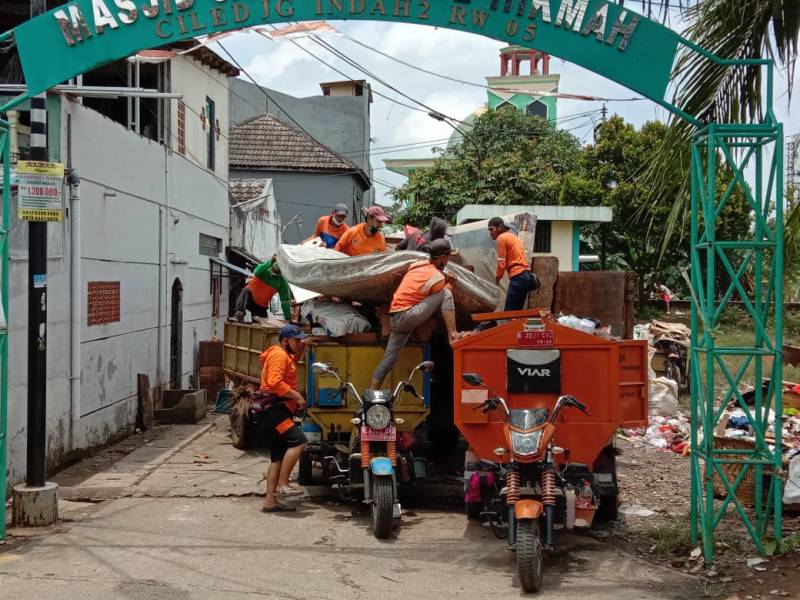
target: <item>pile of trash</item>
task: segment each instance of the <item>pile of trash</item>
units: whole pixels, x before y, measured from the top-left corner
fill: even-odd
[[[788,465],[788,476],[786,480],[783,501],[785,505],[793,505],[800,508],[800,407],[800,384],[783,382],[782,387],[784,404],[782,414],[778,416],[772,409],[767,416],[768,427],[765,432],[765,441],[772,451],[777,443],[776,432],[780,429],[781,449],[784,465]],[[750,418],[755,416],[754,411],[756,389],[752,388],[742,393],[742,398],[748,407],[747,411],[735,401],[731,402],[723,414],[715,431],[715,436],[723,443],[727,440],[737,440],[739,447],[755,447],[756,437]],[[771,382],[765,379],[762,385],[762,392],[766,398]]]
[[[658,449],[671,452],[683,456],[688,456],[690,449],[691,424],[689,417],[677,410],[673,417],[651,416],[647,428],[636,428],[623,430],[624,436],[635,446],[639,447],[649,445]]]

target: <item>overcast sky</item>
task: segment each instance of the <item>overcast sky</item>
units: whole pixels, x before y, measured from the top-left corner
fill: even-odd
[[[346,35],[381,51],[428,70],[469,82],[485,84],[485,77],[499,75],[499,49],[505,45],[478,35],[417,25],[374,22],[332,21],[331,25]],[[254,33],[238,33],[223,43],[259,84],[299,97],[320,95],[319,82],[345,79],[289,41],[275,42]],[[346,37],[325,34],[324,40],[404,93],[449,116],[462,119],[486,102],[486,90],[441,79],[402,65],[359,46]],[[438,146],[454,132],[448,124],[432,120],[427,114],[406,108],[376,95],[372,110],[373,165],[376,194],[380,202],[390,203],[386,184],[399,185],[406,179],[385,169],[383,160],[387,158],[431,157],[430,147],[408,150],[380,150],[385,147],[419,142]],[[551,73],[561,73],[560,91],[619,99],[635,97],[635,93],[584,69],[555,58],[551,61]],[[598,119],[603,103],[558,99],[559,127],[570,130],[584,142],[590,141],[593,124]],[[785,125],[787,135],[800,131],[800,84],[796,81],[790,107],[786,102],[784,74],[779,74],[776,87],[776,112]],[[607,103],[610,114],[618,113],[637,126],[655,118],[667,120],[667,113],[649,100],[631,102],[611,101]],[[408,100],[372,80],[308,38],[295,41],[353,79],[369,79],[376,91],[408,104]],[[596,110],[592,115],[569,117]],[[358,141],[354,140],[354,150],[360,148]],[[673,21],[673,27],[680,29],[681,24]]]

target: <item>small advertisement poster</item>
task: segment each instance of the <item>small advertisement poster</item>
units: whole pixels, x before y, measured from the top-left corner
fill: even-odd
[[[46,222],[50,221],[59,222],[63,220],[63,198],[64,168],[63,164],[37,161],[19,161],[17,168],[18,178],[18,218],[22,220]]]

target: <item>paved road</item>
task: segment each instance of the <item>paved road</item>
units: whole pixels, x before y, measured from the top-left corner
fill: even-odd
[[[249,455],[240,455],[251,478],[242,483],[226,448],[219,444],[220,428],[213,428],[157,455],[148,468],[130,454],[127,463],[140,465],[135,469],[117,466],[117,473],[137,472],[130,480],[106,473],[106,480],[126,488],[120,497],[97,504],[64,503],[74,521],[60,525],[56,531],[14,546],[0,555],[0,599],[184,600],[273,598],[300,599],[349,599],[393,597],[457,599],[520,598],[513,557],[487,528],[467,521],[459,511],[411,506],[391,539],[378,542],[371,533],[367,511],[353,513],[352,506],[331,499],[300,503],[294,516],[259,513],[259,496],[231,494],[231,489],[253,487],[264,468]],[[561,536],[559,548],[546,567],[545,586],[540,598],[633,600],[701,597],[693,579],[638,561],[587,535]],[[213,448],[224,466],[215,473],[226,480],[218,497],[203,497],[211,487],[207,479],[217,463],[193,463],[188,460],[213,460]],[[87,479],[93,490],[102,478],[95,475]]]

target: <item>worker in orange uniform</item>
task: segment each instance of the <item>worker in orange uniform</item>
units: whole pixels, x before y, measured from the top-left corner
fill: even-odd
[[[524,309],[530,291],[534,291],[540,287],[539,280],[531,270],[521,240],[512,233],[500,217],[495,217],[489,220],[488,229],[491,238],[496,241],[497,251],[496,285],[499,284],[504,274],[508,273],[509,283],[504,311],[512,311]]]
[[[348,229],[346,221],[349,212],[348,207],[344,204],[337,204],[331,214],[320,217],[316,226],[314,237],[319,237],[328,249],[333,249]]]
[[[265,405],[255,417],[257,428],[265,437],[270,449],[271,459],[266,478],[266,494],[261,512],[293,512],[295,507],[278,502],[278,496],[288,497],[304,495],[304,489],[290,485],[289,478],[307,443],[307,438],[294,421],[294,414],[306,405],[305,399],[298,390],[297,370],[296,366],[305,351],[305,335],[297,325],[290,324],[280,328],[278,345],[273,345],[260,355],[262,366],[260,395]]]
[[[448,287],[450,282],[454,280],[453,276],[445,275],[443,271],[451,256],[452,250],[449,240],[437,239],[430,243],[429,259],[414,263],[409,268],[393,296],[390,308],[390,334],[383,358],[372,375],[371,389],[379,389],[388,373],[393,369],[398,360],[400,352],[406,344],[412,332],[430,319],[437,311],[441,312],[451,343],[464,335],[456,330],[455,308],[452,293]]]
[[[391,220],[382,207],[376,205],[369,208],[366,212],[366,223],[355,225],[347,230],[336,245],[334,249],[350,256],[355,256],[386,252],[386,246],[385,239],[381,231],[383,225]]]

